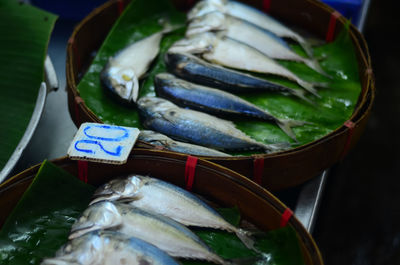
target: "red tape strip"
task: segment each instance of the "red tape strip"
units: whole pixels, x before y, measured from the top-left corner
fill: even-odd
[[[287,207],[281,217],[280,223],[280,227],[285,227],[288,223],[290,219],[293,215],[293,211],[288,208]]]
[[[261,185],[262,185],[262,181],[264,169],[264,158],[254,157],[253,164],[253,181],[258,184]]]
[[[82,181],[86,183],[88,182],[88,163],[89,162],[85,161],[78,160],[78,178]]]
[[[195,171],[198,159],[197,157],[192,156],[188,156],[187,159],[185,169],[185,177],[186,189],[191,192],[194,181]]]
[[[355,123],[349,120],[345,122],[344,125],[345,126],[349,129],[345,145],[344,144],[344,148],[342,152],[341,159],[343,159],[349,150],[350,145],[354,130],[355,126]]]
[[[120,1],[117,1],[118,15],[121,15],[124,10],[125,6],[124,7],[124,2],[122,0],[118,0]]]
[[[337,11],[333,11],[335,12],[331,13],[330,20],[328,25],[328,29],[326,35],[326,41],[328,42],[332,42],[334,38],[335,28],[337,19],[342,15]]]
[[[270,9],[271,0],[263,0],[263,11],[267,13],[271,10]]]

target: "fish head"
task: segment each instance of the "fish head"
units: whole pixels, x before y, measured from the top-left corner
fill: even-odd
[[[213,48],[215,40],[215,35],[209,32],[205,32],[199,34],[193,35],[188,38],[181,39],[176,42],[169,48],[168,52],[175,53],[201,54],[207,52],[208,52]]]
[[[101,73],[100,77],[105,87],[119,98],[124,101],[131,102],[136,102],[138,96],[139,86],[138,79],[133,69],[117,65],[112,58],[110,58],[108,64]]]
[[[94,264],[100,264],[100,261],[103,259],[102,250],[104,246],[104,240],[100,237],[99,231],[95,231],[69,241],[57,251],[54,258],[47,258],[42,261],[41,265],[71,265]]]
[[[107,201],[103,201],[91,205],[85,210],[77,221],[73,225],[71,229],[71,233],[68,239],[73,239],[78,237],[89,232],[94,231],[100,229],[104,229],[116,227],[122,224],[122,218],[116,206],[111,202]]]
[[[200,1],[188,12],[187,17],[189,21],[193,20],[194,18],[199,17],[211,12],[218,11],[225,13],[226,11],[226,5],[228,1],[229,0],[202,0],[204,1]]]
[[[176,105],[169,101],[158,97],[143,97],[138,100],[137,105],[139,112],[140,116],[145,119],[147,119],[158,116],[163,113],[164,113],[172,108],[176,108]]]
[[[222,13],[218,11],[213,11],[202,16],[194,18],[190,23],[187,28],[186,33],[186,37],[189,37],[197,34],[206,32],[211,31],[218,31],[225,30],[226,28],[225,19],[225,15]]]

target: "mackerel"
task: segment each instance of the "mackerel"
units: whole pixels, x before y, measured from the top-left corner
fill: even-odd
[[[172,151],[198,156],[204,156],[227,157],[231,157],[231,155],[209,148],[197,145],[176,141],[172,139],[165,135],[149,130],[141,130],[138,139],[149,143],[166,149]]]
[[[220,34],[216,34],[209,32],[204,32],[188,38],[182,39],[174,43],[169,50],[171,52],[200,54],[207,61],[231,68],[259,73],[275,75],[286,78],[295,82],[308,91],[318,97],[320,97],[314,87],[314,84],[305,81],[289,70],[277,62],[256,49],[246,44],[224,36]]]
[[[104,200],[115,201],[119,200],[128,202],[135,207],[169,217],[178,222],[188,226],[204,227],[224,230],[235,233],[242,242],[249,248],[254,249],[254,242],[249,236],[248,232],[240,228],[235,227],[226,221],[212,208],[203,201],[191,193],[177,186],[158,179],[140,175],[131,175],[125,178],[114,179],[97,189],[94,195],[94,199],[91,204]]]
[[[54,258],[47,258],[42,261],[41,265],[114,265],[118,264],[133,265],[141,265],[145,264],[152,265],[179,265],[176,261],[161,250],[150,244],[142,240],[125,235],[117,232],[109,231],[94,231],[74,239],[68,242],[58,250]]]
[[[202,112],[181,108],[170,102],[164,99],[155,97],[144,97],[139,99],[137,104],[142,123],[145,128],[157,131],[174,139],[199,145],[223,151],[258,150],[266,152],[280,151],[290,147],[290,143],[265,144],[254,140],[238,129],[235,126],[232,122],[218,118]]]
[[[131,237],[136,237],[157,247],[174,257],[205,260],[220,264],[227,264],[224,260],[210,250],[208,246],[197,237],[194,233],[184,226],[173,220],[167,217],[145,211],[131,205],[115,202],[103,201],[91,205],[86,209],[78,220],[72,227],[71,233],[68,239],[72,239],[92,231],[100,229],[111,229],[127,235]]]
[[[210,12],[217,11],[248,21],[275,34],[280,37],[288,38],[299,43],[308,55],[308,56],[313,57],[313,51],[310,44],[302,36],[269,15],[253,7],[236,1],[222,0],[201,0],[188,12],[188,19],[191,20],[196,17],[201,16]]]
[[[298,97],[312,104],[315,103],[305,96],[305,91],[300,89],[292,89],[270,81],[237,71],[209,63],[195,56],[188,53],[175,53],[167,52],[164,58],[168,71],[181,78],[192,82],[211,87],[221,89],[228,92],[235,93],[268,92],[277,92],[290,94]]]
[[[288,135],[297,142],[296,136],[290,127],[305,125],[305,122],[299,121],[279,119],[273,116],[266,111],[255,105],[239,97],[227,92],[191,83],[167,73],[162,73],[155,76],[154,83],[157,96],[165,98],[182,107],[187,107],[225,118],[241,118],[246,117],[275,123]]]

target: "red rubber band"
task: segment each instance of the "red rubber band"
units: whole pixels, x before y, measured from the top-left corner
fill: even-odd
[[[261,185],[262,185],[262,181],[264,169],[264,158],[254,157],[253,164],[253,181],[258,184]]]
[[[293,215],[293,211],[288,208],[287,207],[281,217],[280,223],[280,227],[285,227],[288,223],[290,219]]]
[[[124,7],[124,2],[121,0],[117,1],[117,3],[118,15],[120,16],[124,10],[125,6]]]
[[[337,11],[333,11],[335,12],[331,13],[330,20],[328,25],[328,29],[326,35],[326,41],[328,42],[332,42],[334,38],[335,29],[336,25],[336,20],[342,15]]]
[[[185,169],[185,175],[186,189],[191,192],[194,181],[195,171],[198,159],[197,157],[192,156],[188,156],[187,159]]]
[[[271,0],[263,0],[263,11],[267,13],[271,10],[270,9]]]
[[[88,163],[89,162],[85,161],[78,160],[78,178],[82,181],[86,183],[88,182]]]
[[[345,122],[344,125],[345,126],[349,129],[348,132],[346,143],[345,142],[344,148],[341,155],[342,159],[344,158],[347,153],[349,149],[350,145],[354,130],[355,126],[355,123],[349,120]]]

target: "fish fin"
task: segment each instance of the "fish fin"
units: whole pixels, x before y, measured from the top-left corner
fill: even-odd
[[[252,250],[258,253],[260,253],[260,252],[255,246],[255,241],[251,236],[251,232],[247,231],[243,229],[240,228],[236,230],[235,233],[237,236],[241,241],[247,248]]]
[[[137,99],[138,99],[139,89],[139,83],[138,79],[135,74],[132,78],[132,92],[130,98],[131,101],[135,103],[136,103]]]
[[[288,142],[280,142],[282,143],[269,144],[265,144],[264,147],[266,152],[267,150],[267,153],[271,152],[275,152],[282,151],[289,149],[291,146],[292,145]]]
[[[298,84],[306,90],[314,95],[319,98],[321,98],[321,97],[318,93],[316,89],[314,88],[314,84],[310,83],[300,79],[296,80]]]
[[[331,88],[330,84],[327,82],[313,82],[312,84],[317,87],[324,88],[329,88],[327,89]]]
[[[314,53],[312,48],[310,44],[307,42],[303,40],[298,40],[300,45],[309,57],[312,58],[314,57]]]
[[[302,126],[306,123],[302,121],[290,120],[279,119],[277,122],[278,126],[290,137],[297,143],[298,143],[298,141],[295,134],[292,129],[292,127]]]
[[[303,61],[306,65],[315,71],[324,76],[330,79],[334,78],[333,77],[324,71],[317,60],[313,59],[307,59]]]

